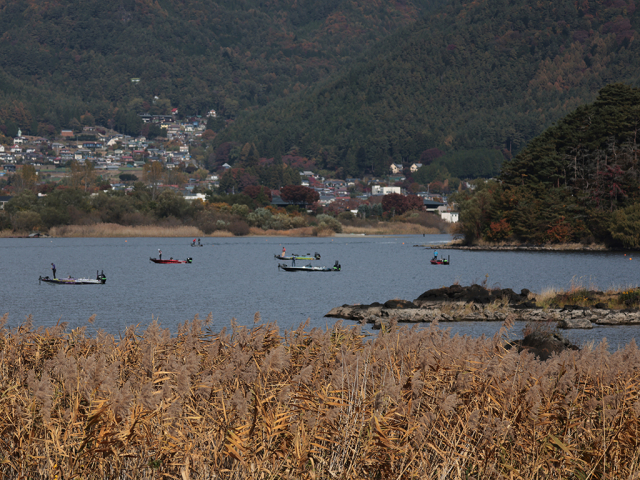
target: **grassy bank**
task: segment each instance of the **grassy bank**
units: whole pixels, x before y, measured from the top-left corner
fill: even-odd
[[[536,305],[545,308],[555,308],[562,307],[566,305],[575,305],[581,307],[609,309],[617,309],[636,308],[640,307],[640,289],[636,286],[614,287],[601,291],[593,287],[587,287],[581,284],[576,284],[566,290],[554,288],[548,288],[543,290],[535,296]]]
[[[377,224],[365,227],[344,226],[341,233],[352,234],[379,235],[409,235],[432,234],[439,234],[441,233],[439,229],[432,227],[426,227],[418,224],[395,222],[378,222]]]
[[[203,237],[204,235],[202,231],[195,227],[187,226],[176,226],[168,227],[152,225],[128,226],[110,223],[100,223],[89,225],[73,225],[54,227],[50,229],[49,234],[54,237],[105,237],[103,238],[115,237]]]
[[[87,225],[71,225],[52,227],[48,233],[51,237],[65,238],[78,237],[118,238],[126,237],[234,237],[231,232],[224,230],[218,230],[207,236],[198,227],[188,226],[170,226],[150,225],[128,226],[110,223],[99,223]],[[358,227],[344,226],[342,233],[351,234],[381,235],[439,234],[439,230],[435,228],[430,228],[415,224],[395,222],[380,222],[367,227]],[[300,237],[324,237],[337,235],[334,231],[328,228],[321,229],[309,226],[285,230],[265,229],[253,227],[249,228],[249,236]],[[1,230],[0,238],[25,237],[32,232],[15,232],[11,230]]]
[[[631,478],[639,472],[640,352],[634,344],[613,354],[603,345],[566,352],[546,362],[502,348],[504,329],[493,339],[451,336],[436,326],[420,330],[394,327],[369,340],[357,329],[338,325],[326,330],[300,328],[281,335],[275,325],[238,326],[213,335],[197,317],[172,336],[155,323],[142,333],[130,328],[119,340],[103,333],[89,338],[82,329],[67,332],[61,327],[34,331],[29,325],[0,332],[1,443],[0,474],[5,478],[219,478],[232,479],[535,478]]]

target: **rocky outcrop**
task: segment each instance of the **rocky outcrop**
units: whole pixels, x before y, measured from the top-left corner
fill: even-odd
[[[640,324],[640,310],[612,310],[604,308],[588,308],[566,305],[562,308],[543,309],[536,306],[529,298],[529,290],[523,289],[519,295],[510,289],[494,290],[489,291],[478,285],[468,287],[454,286],[426,291],[412,302],[404,300],[390,300],[382,304],[376,302],[370,305],[344,305],[333,309],[324,316],[353,320],[374,325],[374,328],[382,328],[393,320],[402,323],[417,323],[471,321],[504,321],[510,314],[515,320],[529,322],[539,322],[546,321],[557,322],[559,328],[569,329],[574,328],[588,329],[596,325],[627,325]]]
[[[527,335],[521,340],[517,340],[510,342],[506,345],[506,349],[517,348],[518,352],[524,351],[528,351],[533,354],[541,360],[546,360],[554,354],[560,353],[565,350],[579,350],[579,348],[557,333],[542,331],[536,331]]]
[[[480,304],[487,304],[499,301],[504,301],[512,305],[527,303],[531,303],[530,307],[535,307],[535,304],[529,302],[529,290],[523,289],[520,294],[515,293],[512,289],[498,289],[490,290],[480,285],[475,284],[467,287],[456,285],[429,290],[418,297],[414,302],[418,306],[423,306],[431,304],[434,302],[460,302]]]

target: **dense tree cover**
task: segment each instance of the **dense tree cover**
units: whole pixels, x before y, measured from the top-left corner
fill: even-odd
[[[603,88],[594,103],[579,107],[535,139],[511,161],[505,162],[498,182],[476,182],[475,189],[460,193],[457,198],[461,211],[460,233],[464,234],[468,242],[481,238],[492,241],[512,239],[527,242],[543,242],[600,241],[608,244],[634,248],[640,246],[640,182],[638,133],[640,133],[640,89],[617,83]]]
[[[365,173],[379,175],[387,173],[390,162],[419,162],[436,147],[446,152],[494,148],[510,158],[547,127],[580,105],[593,101],[599,89],[616,80],[638,86],[640,78],[640,44],[633,39],[640,24],[640,12],[633,1],[586,0],[582,2],[547,0],[532,2],[525,0],[452,1],[436,15],[427,16],[376,45],[347,69],[298,94],[273,102],[256,112],[244,115],[216,137],[215,142],[254,142],[261,154],[269,157],[286,153],[294,146],[305,156],[314,158],[320,168],[342,172],[343,177]],[[452,154],[445,166],[451,170],[464,166],[456,176],[494,175],[497,161],[477,169],[464,158]]]
[[[266,2],[259,0],[163,0],[159,2],[102,0],[39,2],[28,0],[0,0],[0,123],[11,137],[22,127],[23,133],[50,133],[61,128],[75,128],[94,123],[118,127],[120,131],[135,135],[143,128],[136,113],[168,114],[174,106],[183,115],[203,114],[214,108],[221,116],[211,126],[214,132],[243,110],[255,108],[303,89],[338,69],[373,43],[442,3],[446,0],[419,0],[385,3],[339,0]]]
[[[412,181],[425,185],[434,183],[434,187],[431,191],[437,193],[442,192],[441,181],[446,180],[450,183],[459,184],[459,179],[489,178],[499,174],[501,165],[505,158],[501,152],[495,149],[481,148],[449,152],[434,160],[424,164],[414,174],[408,173]]]
[[[401,215],[411,210],[422,210],[424,207],[422,198],[415,195],[403,195],[392,193],[393,194],[384,195],[381,203],[383,211],[392,213],[394,215]]]
[[[285,201],[304,204],[313,204],[319,200],[319,193],[313,189],[299,185],[289,185],[284,187],[280,190],[281,198]]]
[[[220,179],[219,186],[220,192],[227,193],[238,193],[243,191],[250,186],[264,186],[276,190],[286,185],[296,185],[301,183],[299,172],[283,164],[268,164],[266,165],[256,165],[244,167],[235,167],[225,170]]]

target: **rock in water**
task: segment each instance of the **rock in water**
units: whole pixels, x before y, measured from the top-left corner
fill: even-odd
[[[507,345],[507,349],[514,347],[518,348],[518,352],[525,350],[532,353],[541,360],[547,360],[554,353],[559,353],[565,350],[579,350],[579,347],[573,344],[561,335],[557,333],[541,331],[536,331],[525,336],[524,339],[511,342]]]

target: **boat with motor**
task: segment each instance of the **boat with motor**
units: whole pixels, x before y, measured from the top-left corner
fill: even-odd
[[[98,285],[106,283],[106,277],[103,271],[99,273],[98,272],[95,279],[85,278],[75,278],[71,277],[63,278],[51,278],[48,276],[42,277],[41,275],[39,278],[39,282],[43,282],[51,284],[64,285]]]
[[[309,253],[305,255],[292,254],[291,256],[275,255],[273,257],[279,260],[289,260],[287,261],[296,260],[308,261],[311,260],[320,260],[321,256],[320,254],[316,252],[313,256]]]
[[[445,258],[441,258],[433,257],[430,261],[431,264],[434,265],[450,265],[450,257]]]
[[[153,263],[162,264],[188,264],[192,263],[192,259],[193,258],[189,257],[185,260],[179,260],[171,258],[169,259],[164,259],[150,258],[150,259]]]
[[[327,267],[313,266],[310,264],[302,266],[289,266],[285,264],[278,264],[278,268],[288,272],[296,272],[300,271],[311,272],[324,272],[339,271],[341,270],[341,266],[337,260],[333,267]]]

